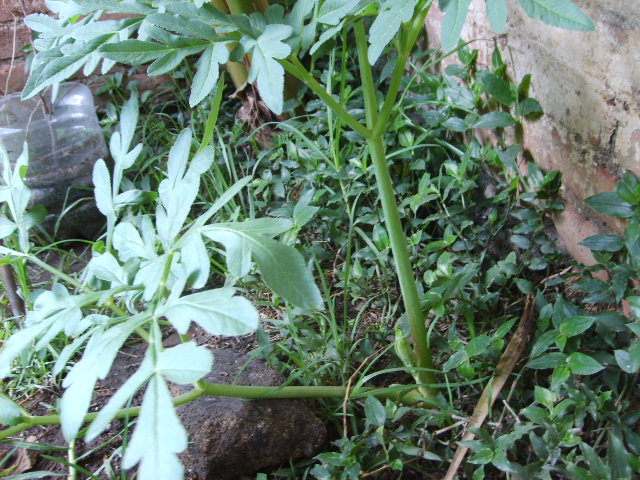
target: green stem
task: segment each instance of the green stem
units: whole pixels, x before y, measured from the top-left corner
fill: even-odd
[[[406,238],[399,213],[392,181],[387,162],[383,137],[387,122],[383,124],[380,133],[376,133],[380,124],[381,115],[377,120],[373,135],[366,139],[374,167],[378,192],[382,205],[386,228],[389,236],[402,296],[408,319],[417,359],[418,367],[434,370],[432,355],[427,342],[427,332],[419,294],[414,276]],[[378,113],[375,88],[368,57],[366,39],[363,25],[361,21],[355,24],[354,30],[357,47],[368,127],[372,124]],[[402,70],[398,76],[395,72],[385,103],[391,98],[395,102],[400,84],[397,78],[401,78],[405,63],[399,59],[396,68],[400,65]],[[432,371],[421,370],[419,374],[420,383],[435,384],[436,380]],[[426,392],[433,389],[426,388]]]
[[[386,97],[375,125],[373,128],[373,136],[382,135],[387,127],[391,113],[399,93],[402,80],[408,59],[420,32],[424,27],[424,23],[432,2],[430,1],[422,0],[416,10],[418,12],[414,17],[408,27],[403,28],[403,32],[392,77]]]
[[[292,56],[287,59],[279,61],[286,70],[297,78],[303,83],[307,85],[321,99],[348,125],[359,134],[365,138],[371,137],[371,132],[357,120],[339,103],[329,94],[323,86],[319,84],[296,57]]]
[[[356,40],[357,49],[357,53],[359,61],[359,68],[364,96],[365,117],[368,129],[373,129],[376,117],[378,113],[378,107],[372,74],[371,67],[368,60],[368,50],[365,31],[363,21],[359,20],[354,25],[354,32]]]
[[[386,160],[384,145],[382,137],[375,137],[367,140],[375,172],[376,181],[383,209],[383,213],[394,259],[404,305],[407,315],[417,359],[417,366],[430,370],[434,369],[432,354],[427,342],[427,334],[425,322],[425,316],[422,310],[420,298],[414,277],[406,237],[401,223],[392,182]],[[436,380],[432,371],[421,371],[420,376],[421,382],[427,384],[435,384]]]
[[[202,387],[197,387],[185,393],[174,398],[172,402],[175,407],[193,401],[202,396],[214,396],[237,397],[252,399],[276,398],[280,399],[291,398],[343,398],[347,396],[352,399],[373,395],[382,399],[389,399],[409,404],[429,401],[420,394],[419,389],[412,389],[405,393],[402,386],[383,389],[368,387],[353,389],[343,386],[286,386],[282,387],[266,386],[251,386],[220,384],[205,382]],[[47,415],[43,416],[22,416],[22,423],[8,428],[0,432],[0,441],[5,439],[35,425],[59,425],[61,421],[60,415]],[[141,408],[138,406],[120,409],[113,418],[126,418],[138,416]],[[92,412],[84,416],[83,422],[88,423],[95,419],[99,412]]]

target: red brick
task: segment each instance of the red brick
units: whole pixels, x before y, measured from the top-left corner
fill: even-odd
[[[23,24],[22,19],[15,24],[11,23],[0,24],[0,63],[9,60],[13,57],[23,57],[24,53],[20,50],[32,41],[30,30]]]
[[[4,95],[12,93],[20,92],[23,88],[26,82],[28,75],[24,70],[24,60],[19,59],[14,62],[13,67],[8,61],[0,63],[0,94]],[[7,79],[9,79],[9,83],[7,85]]]
[[[48,12],[44,0],[0,0],[0,23],[4,23],[13,22],[14,18],[24,18],[25,14],[36,13],[44,13]]]

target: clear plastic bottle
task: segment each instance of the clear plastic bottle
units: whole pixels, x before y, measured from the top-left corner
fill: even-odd
[[[88,200],[92,195],[92,172],[95,161],[106,156],[107,150],[102,131],[97,118],[91,90],[85,85],[78,83],[65,83],[60,85],[52,103],[51,90],[41,96],[22,101],[19,94],[10,95],[0,99],[0,140],[8,151],[10,159],[14,161],[22,153],[23,142],[27,142],[29,150],[29,165],[26,182],[32,190],[31,206],[40,204],[46,207],[48,214],[43,227],[52,232],[63,210],[62,218],[58,226],[58,236],[67,237],[80,236],[88,238],[94,235],[103,221],[92,201]]]

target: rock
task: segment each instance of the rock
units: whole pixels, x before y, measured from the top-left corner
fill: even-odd
[[[247,400],[236,398],[207,396],[177,408],[177,412],[188,433],[190,443],[187,451],[181,455],[187,477],[194,480],[237,479],[244,475],[249,475],[267,467],[287,462],[291,458],[312,457],[325,442],[327,433],[323,424],[313,413],[303,400],[280,399]],[[252,360],[247,356],[228,349],[213,350],[215,360],[214,371],[205,377],[206,381],[218,383],[232,383],[237,376],[236,384],[268,386],[282,384],[285,378],[261,362]],[[189,387],[179,387],[179,393],[185,393]]]

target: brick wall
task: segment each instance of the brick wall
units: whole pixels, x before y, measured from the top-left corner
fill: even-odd
[[[618,0],[575,0],[588,14],[596,24],[596,32],[582,32],[563,30],[529,19],[514,1],[509,1],[509,23],[505,32],[498,36],[492,32],[486,20],[484,0],[473,0],[470,16],[463,34],[465,40],[480,39],[469,46],[479,50],[479,61],[488,66],[495,37],[501,47],[505,61],[513,62],[510,66],[510,75],[519,81],[527,72],[532,74],[532,95],[539,100],[546,115],[536,122],[526,124],[524,130],[524,147],[530,151],[538,165],[547,170],[560,170],[563,174],[563,196],[568,209],[556,218],[556,226],[570,253],[580,260],[588,263],[593,261],[589,250],[576,244],[586,236],[609,230],[621,230],[622,222],[603,217],[582,202],[585,197],[604,191],[612,191],[615,183],[628,170],[640,176],[640,10],[636,1]],[[431,46],[438,43],[442,15],[434,5],[427,24]]]
[[[21,90],[26,81],[27,75],[25,71],[25,53],[20,51],[31,42],[31,35],[23,20],[25,14],[36,13],[44,13],[48,11],[43,0],[0,0],[0,95],[17,92]]]

